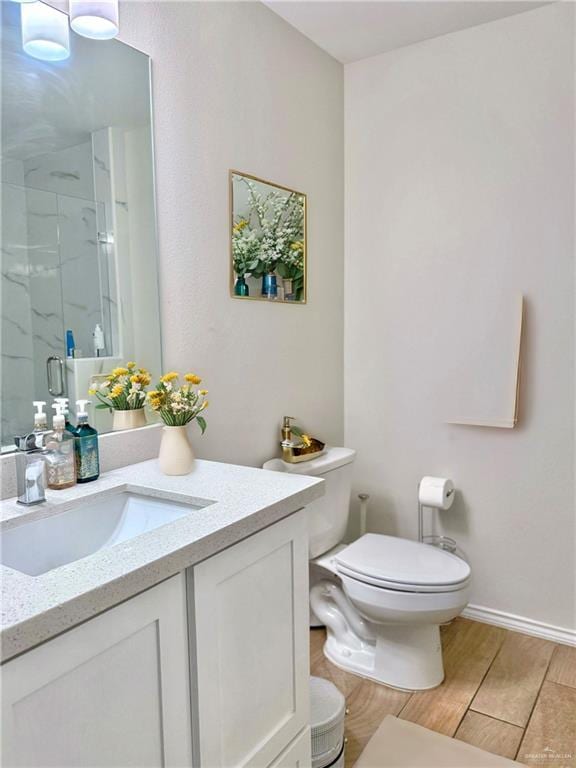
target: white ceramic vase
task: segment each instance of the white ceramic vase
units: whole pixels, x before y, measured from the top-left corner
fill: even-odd
[[[137,408],[139,409],[125,410],[113,410],[113,431],[117,431],[131,429],[145,426],[147,422],[144,408]]]
[[[194,461],[194,454],[188,436],[187,426],[164,426],[163,429],[159,453],[159,462],[161,471],[166,475],[185,475],[191,472]]]

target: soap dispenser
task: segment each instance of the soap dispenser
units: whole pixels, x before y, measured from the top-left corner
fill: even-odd
[[[291,445],[292,434],[292,430],[291,421],[294,420],[294,417],[284,416],[283,421],[281,432],[282,436],[282,445]]]
[[[48,481],[48,487],[54,490],[62,490],[73,486],[76,482],[76,473],[74,443],[74,436],[65,429],[65,417],[63,413],[63,407],[61,403],[55,403],[51,406],[57,411],[53,418],[53,431],[46,436],[46,461]]]
[[[77,400],[76,405],[77,427],[75,431],[75,450],[77,482],[84,483],[96,480],[99,476],[99,464],[98,431],[89,425],[87,408],[88,400]]]
[[[97,323],[94,330],[93,335],[94,357],[100,357],[105,349],[105,343],[104,334],[100,324]]]
[[[28,506],[45,502],[45,490],[46,484],[45,473],[45,441],[49,434],[46,415],[44,411],[45,401],[34,401],[33,404],[37,411],[34,415],[34,427],[31,433],[21,436],[15,436],[16,456],[15,464],[16,470],[17,494],[17,502]]]
[[[74,436],[76,432],[76,429],[69,420],[69,398],[63,397],[57,397],[53,399],[55,403],[61,405],[62,410],[65,420],[65,428],[68,432]]]

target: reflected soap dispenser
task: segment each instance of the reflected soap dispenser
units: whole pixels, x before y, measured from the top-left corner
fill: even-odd
[[[76,405],[77,427],[75,431],[75,450],[77,482],[84,483],[96,480],[99,476],[99,462],[98,431],[89,425],[87,408],[88,400],[77,400]]]
[[[53,431],[46,436],[46,460],[48,483],[49,488],[55,490],[62,490],[73,486],[76,482],[76,474],[74,440],[73,435],[65,429],[65,419],[62,404],[55,402],[52,406],[56,412],[53,418]]]

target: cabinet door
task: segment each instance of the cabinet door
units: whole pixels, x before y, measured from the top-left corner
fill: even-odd
[[[303,731],[271,765],[270,768],[310,768],[312,763],[311,754],[311,732],[309,727]]]
[[[2,763],[4,767],[112,768],[179,767],[191,765],[191,750],[185,581],[182,573],[5,664],[2,669]]]
[[[266,768],[309,723],[308,596],[308,548],[304,512],[298,512],[220,553],[195,567],[191,575],[195,606],[196,679],[198,702],[198,741],[199,761],[202,768]]]

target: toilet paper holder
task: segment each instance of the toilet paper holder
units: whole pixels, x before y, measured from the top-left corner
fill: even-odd
[[[455,540],[447,536],[441,535],[428,535],[423,537],[423,543],[437,547],[453,554],[457,554],[457,544]]]
[[[424,508],[429,507],[432,509],[437,507],[429,505],[423,504],[418,496],[418,540],[423,543],[438,547],[442,549],[453,553],[456,552],[457,546],[455,540],[447,536],[441,535],[424,535]],[[446,490],[446,498],[450,499],[449,506],[451,506],[455,490],[453,487]],[[420,492],[420,483],[417,490]]]

